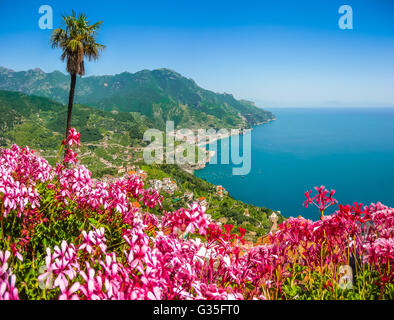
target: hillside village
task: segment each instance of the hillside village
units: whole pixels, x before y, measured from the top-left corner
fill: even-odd
[[[181,206],[186,207],[195,202],[206,209],[208,218],[216,221],[218,225],[223,225],[231,223],[247,229],[245,236],[248,247],[252,247],[257,244],[261,244],[267,236],[268,232],[275,232],[277,228],[277,223],[279,219],[283,219],[279,211],[275,212],[270,210],[270,215],[266,215],[267,219],[266,222],[261,221],[251,224],[247,220],[254,221],[253,213],[257,209],[252,206],[247,206],[241,209],[239,213],[242,221],[234,220],[234,217],[229,217],[225,215],[218,215],[218,210],[227,205],[227,200],[231,198],[227,190],[221,185],[212,185],[209,193],[202,193],[201,190],[194,185],[189,185],[185,187],[176,183],[176,177],[170,174],[163,174],[162,171],[159,175],[150,167],[145,165],[143,170],[139,165],[131,164],[126,165],[117,167],[117,175],[111,175],[107,174],[103,176],[101,180],[105,182],[110,183],[114,181],[120,177],[127,178],[132,175],[136,175],[140,177],[148,187],[152,188],[159,192],[164,198],[169,210],[175,210]],[[178,171],[188,175],[181,167]],[[229,210],[235,210],[239,205],[237,204]]]

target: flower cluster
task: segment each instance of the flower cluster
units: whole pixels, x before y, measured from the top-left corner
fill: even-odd
[[[0,300],[19,300],[18,290],[15,286],[16,282],[16,277],[13,273],[11,267],[10,269],[7,261],[10,257],[11,253],[8,251],[0,251]]]
[[[51,276],[56,276],[54,283],[54,287],[59,287],[63,293],[68,285],[69,281],[75,278],[77,273],[76,266],[77,268],[77,258],[76,249],[74,245],[68,245],[66,241],[63,240],[60,247],[55,246],[53,255],[48,247],[47,250],[47,255],[45,259],[46,271],[38,277],[38,281],[49,280]]]
[[[166,213],[163,219],[163,225],[171,228],[172,232],[179,233],[189,233],[193,234],[197,229],[199,232],[199,234],[204,235],[206,232],[206,228],[208,224],[208,218],[205,212],[205,208],[201,207],[197,203],[193,203],[189,209],[182,208],[175,212]]]
[[[305,208],[306,208],[311,204],[315,205],[320,211],[323,217],[325,211],[329,206],[333,205],[338,202],[337,200],[333,198],[334,193],[335,195],[335,190],[328,191],[324,186],[319,186],[321,187],[315,187],[315,189],[317,193],[312,197],[311,196],[312,190],[305,192],[305,196],[307,199],[304,203]]]
[[[18,299],[19,295],[28,296],[26,284],[38,281],[40,289],[34,289],[34,297],[47,297],[67,300],[76,299],[263,299],[284,298],[286,282],[301,283],[297,276],[309,283],[312,272],[333,274],[324,284],[321,276],[321,288],[338,285],[338,268],[355,260],[359,270],[365,266],[379,273],[381,293],[393,282],[394,242],[394,209],[379,203],[366,206],[356,203],[352,205],[339,205],[337,211],[331,215],[323,216],[324,209],[337,202],[333,197],[334,191],[316,187],[317,194],[312,197],[311,190],[307,192],[305,206],[316,205],[322,213],[321,220],[313,221],[302,218],[289,218],[280,224],[277,231],[266,236],[262,246],[252,246],[244,240],[245,229],[235,230],[231,224],[222,227],[206,214],[205,208],[196,203],[172,212],[162,212],[162,197],[156,190],[144,187],[144,182],[138,175],[126,176],[109,183],[93,180],[88,169],[75,161],[77,155],[70,152],[63,163],[51,168],[46,161],[27,148],[11,147],[0,152],[0,204],[2,209],[1,244],[6,243],[9,250],[0,251],[0,299]],[[80,134],[72,128],[64,144],[69,147],[79,146]],[[38,270],[24,273],[23,263],[34,258]],[[35,276],[34,281],[25,281],[31,273]],[[35,246],[27,244],[36,236]]]
[[[364,260],[377,266],[384,265],[392,265],[394,258],[394,208],[390,208],[379,203],[377,203],[365,208],[365,216],[370,218],[369,223],[366,227],[368,229],[364,231],[366,242],[362,245],[365,252]],[[392,273],[390,277],[394,278]]]
[[[11,210],[16,210],[20,217],[28,205],[33,209],[40,206],[40,197],[36,189],[36,183],[44,183],[53,179],[53,175],[52,168],[46,160],[34,154],[28,147],[20,148],[16,145],[12,145],[11,149],[4,149],[0,150],[0,196],[3,206],[1,214],[6,217]]]
[[[80,147],[80,138],[81,136],[79,132],[77,132],[75,128],[70,128],[68,132],[68,136],[67,137],[62,143],[64,145],[71,147],[74,145],[75,145],[78,147]]]

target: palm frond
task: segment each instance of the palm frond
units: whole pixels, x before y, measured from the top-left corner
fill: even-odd
[[[71,15],[63,15],[62,17],[64,28],[58,28],[53,31],[50,40],[50,42],[53,48],[61,48],[63,51],[61,57],[62,61],[67,60],[67,71],[71,74],[77,74],[82,75],[85,73],[84,62],[84,56],[90,60],[94,60],[98,59],[100,52],[105,49],[105,45],[96,42],[97,33],[103,22],[102,20],[90,25],[86,14],[82,12],[78,14],[73,10]]]

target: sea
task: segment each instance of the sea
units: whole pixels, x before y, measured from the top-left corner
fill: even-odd
[[[217,150],[218,164],[207,164],[204,169],[195,171],[195,175],[217,185],[222,185],[231,196],[244,202],[278,211],[285,217],[296,217],[300,215],[311,220],[319,220],[319,210],[315,207],[304,208],[305,192],[321,185],[336,191],[335,196],[339,203],[352,205],[356,202],[366,205],[378,202],[394,207],[394,108],[277,108],[270,110],[274,113],[276,120],[253,128],[251,135],[251,171],[243,176],[233,174],[233,168],[238,165],[221,164],[221,145],[225,140],[219,141]],[[326,214],[330,214],[339,208],[335,205],[327,209]]]

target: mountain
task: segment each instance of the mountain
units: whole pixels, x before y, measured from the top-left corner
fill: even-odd
[[[108,111],[134,112],[146,117],[155,128],[164,129],[166,120],[174,120],[176,128],[249,128],[255,125],[272,120],[274,117],[272,113],[256,107],[253,102],[235,99],[231,94],[219,94],[199,87],[192,79],[188,79],[176,72],[168,69],[144,70],[134,73],[125,72],[115,75],[81,77],[77,79],[75,102],[94,107],[99,110]],[[67,103],[70,82],[69,76],[57,71],[46,73],[39,69],[17,72],[0,66],[0,90],[17,91],[49,98],[61,103]]]
[[[14,143],[21,145],[28,145],[33,148],[49,152],[58,149],[60,142],[64,139],[67,110],[66,106],[51,99],[37,96],[31,96],[24,93],[0,90],[0,111],[1,115],[0,122],[0,145],[8,146]],[[73,111],[73,125],[81,134],[81,142],[99,145],[113,151],[111,144],[119,145],[125,148],[130,148],[141,143],[142,135],[145,130],[153,125],[147,118],[135,113],[102,111],[92,107],[76,104]]]

